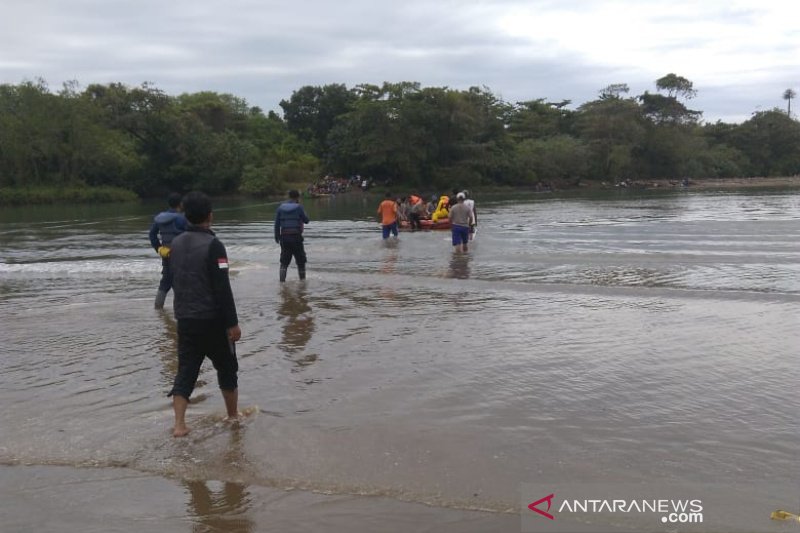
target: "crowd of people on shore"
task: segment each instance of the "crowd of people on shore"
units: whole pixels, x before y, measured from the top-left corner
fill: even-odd
[[[369,185],[369,180],[364,179],[359,175],[353,175],[349,177],[336,177],[332,175],[327,175],[308,186],[305,193],[307,197],[317,197],[338,194],[348,192],[356,188],[366,189],[365,182]]]

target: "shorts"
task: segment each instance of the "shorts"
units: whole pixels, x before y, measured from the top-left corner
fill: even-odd
[[[383,239],[387,239],[390,235],[390,233],[396,237],[398,236],[398,227],[396,221],[391,224],[385,225],[382,226],[382,231]]]
[[[174,382],[173,387],[168,396],[179,395],[188,400],[195,387],[203,361],[208,356],[217,372],[217,380],[220,389],[233,391],[238,388],[238,364],[234,347],[229,341],[226,326],[219,320],[196,320],[186,319],[178,321],[178,369]]]
[[[457,246],[461,244],[467,244],[469,239],[469,226],[452,225],[451,229],[452,235],[452,242],[453,246]]]

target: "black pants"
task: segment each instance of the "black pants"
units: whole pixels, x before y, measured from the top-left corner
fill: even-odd
[[[162,274],[158,289],[166,293],[169,292],[172,287],[173,283],[173,278],[168,258],[162,258]]]
[[[170,395],[178,395],[188,399],[193,391],[203,362],[206,356],[210,359],[217,372],[217,376],[219,388],[225,390],[235,390],[238,386],[238,362],[232,345],[229,341],[227,334],[227,329],[223,323],[217,320],[204,320],[178,319],[178,369]]]
[[[285,237],[281,241],[281,246],[280,265],[285,268],[289,266],[293,257],[299,269],[304,269],[307,261],[306,254],[304,248],[302,237],[289,239]]]

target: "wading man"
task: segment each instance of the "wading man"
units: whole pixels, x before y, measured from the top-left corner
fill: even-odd
[[[286,279],[287,271],[293,257],[297,266],[299,279],[304,280],[306,276],[306,267],[307,259],[303,243],[303,234],[304,224],[309,223],[309,219],[299,201],[299,192],[291,189],[288,194],[289,199],[281,204],[277,209],[274,226],[274,233],[275,241],[281,245],[279,281],[283,283]]]
[[[162,274],[157,293],[154,306],[158,310],[163,308],[167,294],[172,287],[172,276],[169,264],[170,247],[172,240],[186,229],[187,223],[185,218],[181,211],[181,195],[177,193],[171,193],[167,199],[169,209],[156,215],[149,231],[149,238],[151,245],[160,256],[162,260]]]
[[[468,246],[470,226],[472,219],[472,210],[464,203],[465,197],[464,193],[459,192],[456,196],[456,204],[451,207],[448,216],[451,223],[452,241],[455,251],[468,252]]]
[[[189,223],[187,230],[172,241],[170,264],[173,273],[174,307],[178,333],[178,368],[173,387],[169,394],[172,398],[175,419],[173,437],[182,437],[189,432],[185,419],[185,414],[205,356],[211,360],[215,369],[229,420],[238,418],[238,365],[234,344],[241,336],[234,299],[229,280],[227,252],[210,228],[213,219],[211,201],[204,193],[190,192],[183,200],[184,213]]]

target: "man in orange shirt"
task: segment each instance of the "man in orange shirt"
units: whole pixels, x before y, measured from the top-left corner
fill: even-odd
[[[381,217],[383,239],[387,239],[391,233],[396,237],[398,236],[397,213],[397,204],[391,197],[391,193],[387,192],[384,199],[379,206],[377,212]]]

